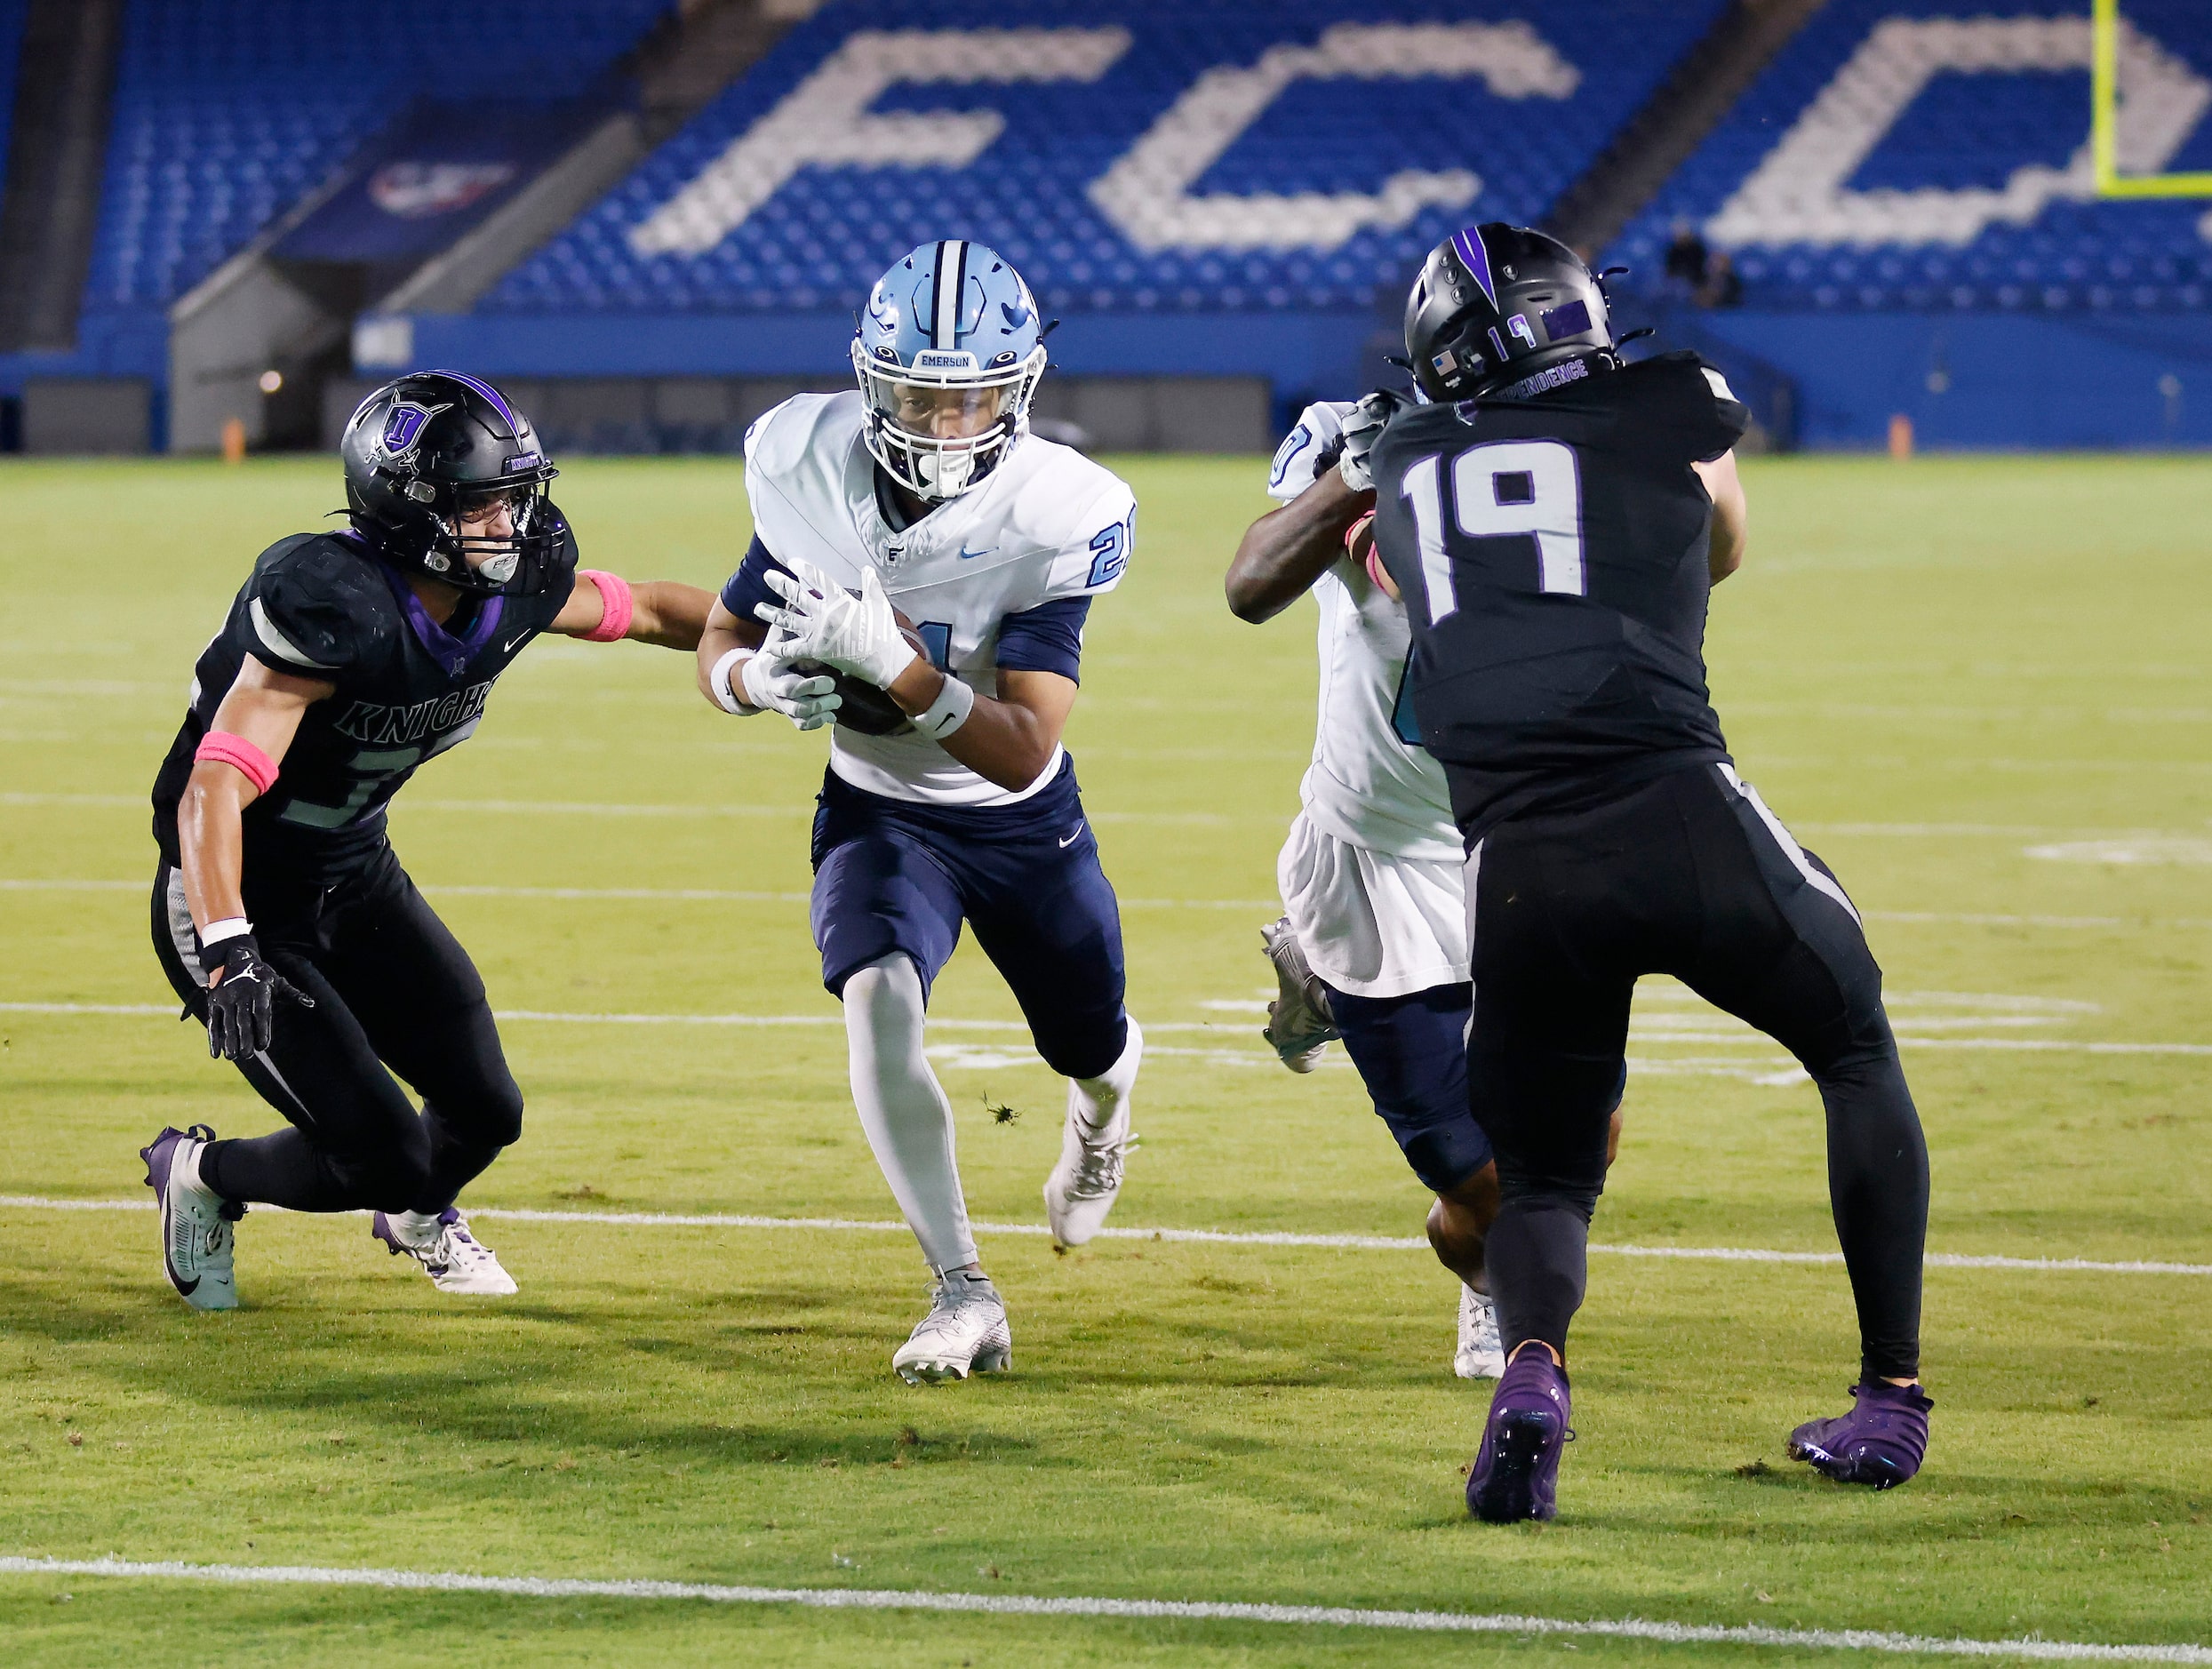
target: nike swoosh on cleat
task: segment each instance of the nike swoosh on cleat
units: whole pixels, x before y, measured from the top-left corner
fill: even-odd
[[[1083,834],[1083,824],[1079,823],[1074,832],[1058,842],[1061,849],[1066,849]]]

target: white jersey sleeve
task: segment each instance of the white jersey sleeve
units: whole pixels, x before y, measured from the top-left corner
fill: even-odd
[[[1344,417],[1354,410],[1354,403],[1317,402],[1306,407],[1272,460],[1268,487],[1270,496],[1282,502],[1291,501],[1305,492],[1317,478],[1319,459],[1342,438]]]
[[[874,567],[892,603],[914,623],[938,667],[986,698],[997,694],[1000,629],[1008,618],[1050,603],[1103,594],[1118,584],[1130,555],[1136,504],[1128,487],[1107,470],[1070,449],[1027,435],[979,485],[901,529],[886,523],[876,496],[873,460],[862,442],[863,404],[858,393],[796,396],[760,419],[747,435],[747,487],[760,541],[776,559],[801,555],[855,588],[865,568]],[[830,769],[854,787],[890,798],[947,805],[1006,805],[1028,797],[1057,775],[1064,757],[1058,749],[1034,782],[1019,790],[1006,790],[962,764],[937,743],[910,730],[878,738],[839,726],[832,731]]]

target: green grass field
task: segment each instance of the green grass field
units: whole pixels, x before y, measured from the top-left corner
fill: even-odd
[[[1576,1425],[1557,1523],[1499,1530],[1467,1522],[1459,1495],[1487,1394],[1449,1377],[1454,1287],[1425,1252],[1115,1239],[1058,1258],[1038,1234],[983,1236],[1017,1333],[1010,1376],[913,1390],[887,1364],[922,1302],[924,1269],[905,1234],[478,1218],[523,1289],[504,1302],[446,1299],[370,1242],[363,1221],[255,1213],[240,1228],[238,1314],[189,1313],[163,1283],[151,1216],[0,1205],[0,1556],[395,1568],[530,1576],[1358,1606],[2120,1643],[2212,1641],[2212,1282],[2201,1274],[1935,1267],[1925,1335],[1936,1439],[1921,1479],[1881,1497],[1833,1487],[1782,1457],[1793,1423],[1841,1408],[1857,1352],[1838,1267],[1600,1255],[1577,1337]],[[2212,1265],[2206,953],[2212,920],[2212,472],[2195,460],[2078,459],[1751,463],[1753,556],[1716,599],[1710,661],[1740,766],[1868,910],[1934,1154],[1936,1252]],[[393,817],[400,853],[479,960],[499,1010],[536,1012],[503,1028],[531,1108],[524,1137],[466,1198],[479,1210],[893,1218],[845,1093],[843,1043],[807,936],[805,831],[823,741],[708,710],[683,657],[553,642],[505,678],[475,741],[422,772]],[[0,467],[0,1195],[94,1202],[145,1198],[136,1152],[164,1122],[256,1134],[276,1118],[164,1014],[60,1010],[169,1001],[147,942],[148,784],[177,723],[190,664],[257,551],[339,501],[329,463]],[[1260,497],[1258,460],[1133,460],[1143,537],[1127,583],[1096,611],[1071,743],[1126,915],[1133,1006],[1151,1035],[1122,1226],[1410,1236],[1425,1202],[1342,1060],[1304,1080],[1276,1068],[1257,1034],[1274,860],[1311,739],[1311,605],[1259,630],[1226,614],[1218,574]],[[270,1587],[0,1574],[0,1639],[14,1665],[299,1663],[1413,1664],[1579,1651],[1584,1660],[1849,1660],[1828,1650],[1342,1629]],[[1623,1153],[1595,1228],[1606,1244],[1831,1251],[1817,1097],[1775,1048],[1666,986],[1640,1002]],[[937,989],[934,1038],[978,1218],[1038,1228],[1062,1100],[988,964],[965,946]],[[597,566],[716,584],[747,539],[739,474],[723,463],[575,460],[561,492]],[[792,1017],[779,1026],[589,1022],[606,1015]]]

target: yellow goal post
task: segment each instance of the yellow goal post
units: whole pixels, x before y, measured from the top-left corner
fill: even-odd
[[[2120,0],[2091,0],[2092,41],[2092,152],[2096,193],[2101,198],[2136,199],[2212,197],[2212,172],[2176,172],[2150,175],[2121,175],[2118,166],[2118,101],[2117,76]]]

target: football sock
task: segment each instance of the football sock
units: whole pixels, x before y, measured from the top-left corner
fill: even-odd
[[[1133,1017],[1125,1016],[1126,1042],[1122,1054],[1104,1075],[1088,1079],[1070,1079],[1070,1107],[1083,1122],[1093,1130],[1103,1129],[1114,1120],[1131,1092],[1142,1061],[1143,1036]]]
[[[1929,1193],[1929,1162],[1924,1135],[1893,1042],[1885,1036],[1883,1048],[1864,1050],[1814,1074],[1825,1106],[1832,1210],[1854,1295],[1862,1338],[1862,1377],[1868,1384],[1882,1378],[1912,1378],[1918,1374],[1923,1259]]]
[[[1508,1355],[1521,1344],[1533,1338],[1550,1345],[1564,1357],[1569,1324],[1583,1301],[1586,1275],[1589,1214],[1572,1205],[1541,1199],[1505,1201],[1486,1242],[1486,1269],[1497,1312],[1502,1345]]]
[[[842,992],[848,1035],[850,1078],[863,1129],[880,1167],[930,1266],[940,1271],[976,1262],[977,1253],[957,1171],[951,1106],[923,1054],[924,1000],[918,971],[906,955],[894,953],[855,972]]]
[[[199,1175],[204,1185],[228,1202],[271,1204],[299,1211],[332,1211],[350,1209],[356,1203],[331,1175],[323,1156],[300,1131],[288,1128],[260,1138],[223,1139],[210,1144],[199,1154]]]

